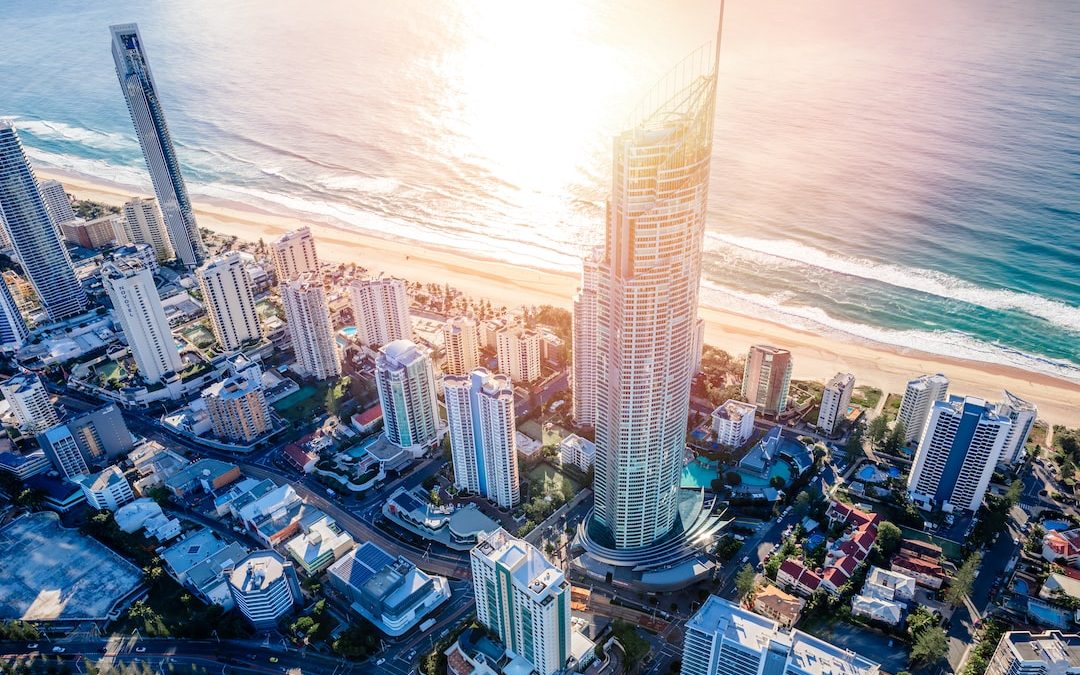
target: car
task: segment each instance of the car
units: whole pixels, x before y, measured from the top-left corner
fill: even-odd
[[[54,653],[63,653],[66,651],[64,647],[58,645],[52,647],[51,650]]]
[[[1019,538],[1013,537],[1012,540],[1013,545],[1016,546],[1020,544]]]
[[[146,647],[140,646],[135,648],[135,652],[138,653],[142,653],[146,652]]]
[[[39,645],[38,643],[31,643],[27,645],[27,649],[36,649],[40,646]]]
[[[748,563],[750,558],[748,557],[750,556],[744,556],[741,562],[744,564]]]
[[[376,663],[377,666],[380,666],[384,664],[386,660],[385,658],[379,658]]]
[[[269,656],[269,662],[272,663],[277,663],[279,662],[279,658],[275,656],[271,656],[270,658]]]

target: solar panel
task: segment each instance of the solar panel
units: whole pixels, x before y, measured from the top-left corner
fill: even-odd
[[[396,501],[407,511],[416,511],[420,506],[417,500],[407,493],[402,493],[396,497]]]
[[[395,560],[379,548],[367,541],[357,552],[356,559],[364,565],[373,571],[378,571]]]

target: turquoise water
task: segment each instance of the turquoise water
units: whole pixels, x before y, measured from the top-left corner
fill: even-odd
[[[366,449],[379,440],[379,435],[376,434],[363,441],[359,444],[352,447],[347,450],[348,455],[353,458],[359,458],[363,456]]]
[[[712,481],[718,477],[718,461],[708,461],[703,464],[703,460],[695,459],[684,467],[681,485],[687,488],[711,488]],[[753,486],[767,486],[772,477],[779,476],[787,483],[791,481],[792,475],[792,469],[788,462],[780,460],[773,464],[767,477],[763,478],[754,474],[741,470],[739,472],[742,479],[742,484]]]
[[[112,66],[107,25],[138,20],[193,200],[217,199],[428,245],[445,246],[528,265],[575,271],[582,247],[599,240],[610,173],[610,140],[654,81],[711,34],[717,3],[712,0],[660,3],[643,0],[584,0],[578,3],[486,3],[478,0],[234,3],[119,0],[107,3],[15,0],[5,4],[0,116],[13,116],[34,162],[148,193],[149,181]],[[1080,86],[1080,3],[1070,0],[956,2],[824,0],[813,3],[762,0],[729,4],[721,63],[702,301],[797,327],[1054,373],[1080,382]]]
[[[356,326],[345,326],[339,330],[340,333],[348,337],[354,337],[357,331]]]

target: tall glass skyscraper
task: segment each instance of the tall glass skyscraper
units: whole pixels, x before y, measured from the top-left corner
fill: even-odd
[[[71,259],[66,248],[60,240],[45,204],[33,171],[14,126],[8,121],[0,120],[0,217],[7,225],[14,249],[49,318],[55,320],[78,314],[87,308],[87,297],[74,272]]]
[[[694,362],[699,285],[709,182],[718,52],[705,46],[673,70],[648,97],[634,127],[614,139],[612,189],[607,205],[606,234],[603,256],[598,265],[597,312],[595,520],[607,530],[616,549],[645,547],[671,534],[677,516]]]
[[[187,267],[194,268],[204,260],[205,253],[181,171],[139,32],[136,24],[111,25],[112,51],[119,81],[141,146],[167,230],[177,257]]]

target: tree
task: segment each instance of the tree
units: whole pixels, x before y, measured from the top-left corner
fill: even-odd
[[[878,528],[876,542],[882,553],[883,557],[887,559],[899,548],[902,538],[902,532],[896,525],[888,521],[883,521]]]
[[[905,427],[903,423],[898,421],[893,428],[888,434],[883,443],[883,451],[889,454],[897,455],[903,446],[905,437]]]
[[[913,664],[930,665],[940,660],[948,653],[948,640],[945,633],[942,629],[935,627],[922,631],[917,637],[909,655],[910,662]]]
[[[966,559],[958,570],[945,594],[945,600],[954,607],[960,605],[969,594],[981,563],[981,554],[973,553]]]
[[[925,607],[921,605],[916,605],[907,618],[907,631],[913,643],[921,633],[929,629],[934,629],[937,625],[937,620],[933,614]]]
[[[725,482],[729,485],[733,486],[737,486],[741,484],[742,480],[741,476],[738,472],[734,471],[729,471],[725,473]]]
[[[796,516],[801,519],[808,514],[811,506],[811,496],[807,491],[803,490],[797,494],[793,507]]]
[[[756,575],[752,567],[748,563],[738,571],[735,581],[735,585],[740,599],[744,599],[752,593],[756,584]]]
[[[362,621],[354,623],[339,636],[333,643],[333,648],[335,652],[349,659],[363,659],[378,649],[379,643],[374,626],[366,621]]]
[[[1008,504],[1009,508],[1018,504],[1023,492],[1023,483],[1019,480],[1014,480],[1009,486],[1004,496],[1004,498]]]
[[[875,449],[881,449],[884,441],[889,431],[888,426],[888,421],[884,415],[879,415],[872,420],[869,425],[868,432],[869,437],[872,444]]]
[[[613,633],[626,654],[627,663],[633,664],[639,662],[648,652],[650,648],[649,643],[637,634],[637,626],[629,622],[620,619],[616,619],[612,626]]]
[[[852,427],[845,445],[845,452],[851,457],[861,454],[863,450],[864,434],[864,424],[860,421]]]

